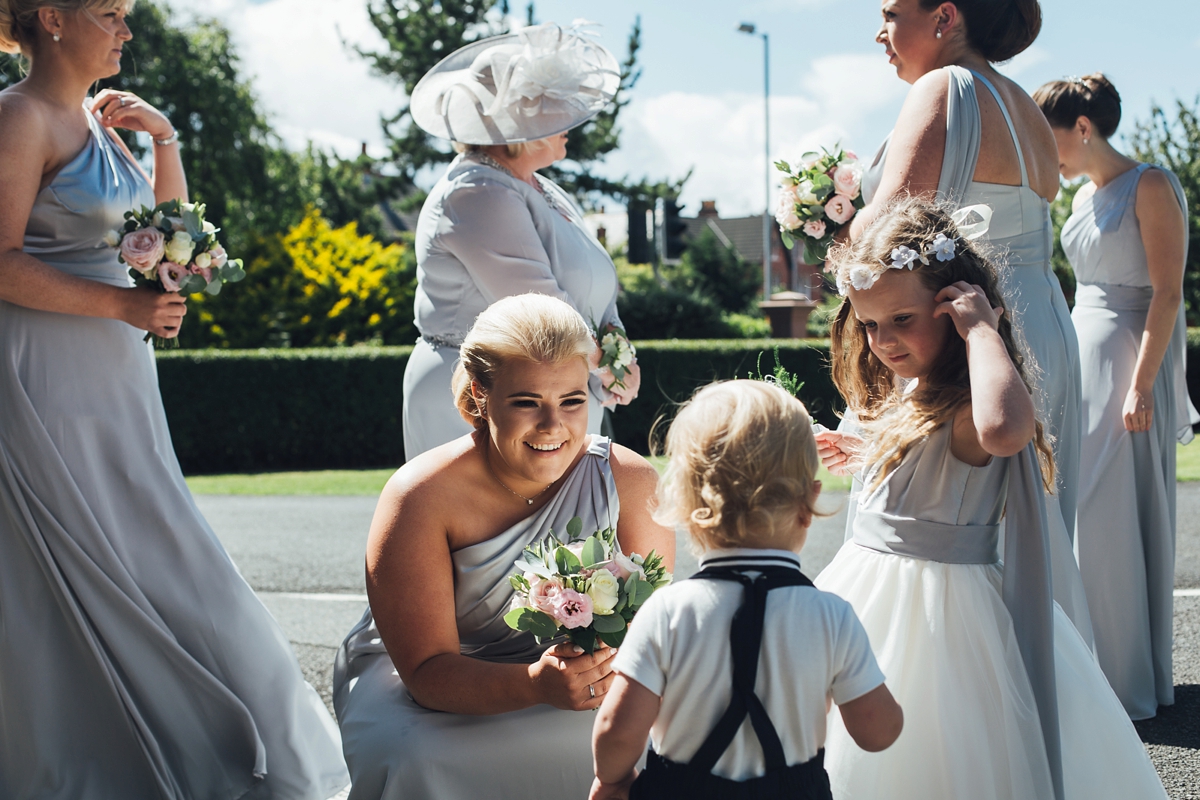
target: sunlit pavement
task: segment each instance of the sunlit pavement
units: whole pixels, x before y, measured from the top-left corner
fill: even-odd
[[[306,677],[329,704],[333,656],[345,633],[359,620],[366,607],[363,567],[364,547],[376,500],[366,497],[255,497],[198,495],[197,502],[239,568],[284,629],[294,647]],[[1175,620],[1175,664],[1176,704],[1137,726],[1172,800],[1200,800],[1200,483],[1179,484]],[[802,555],[803,569],[812,578],[833,558],[842,543],[846,512],[842,509],[838,515],[816,521]],[[681,539],[675,572],[680,578],[696,571],[696,560]],[[833,505],[840,497],[826,498]]]

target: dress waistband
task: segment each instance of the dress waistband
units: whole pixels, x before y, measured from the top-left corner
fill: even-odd
[[[950,564],[990,564],[998,562],[999,525],[954,525],[894,516],[860,507],[855,515],[853,541],[863,547],[877,551]]]
[[[421,334],[420,339],[424,341],[431,346],[436,348],[441,347],[460,349],[465,338],[465,335],[456,334],[442,335]]]
[[[1076,289],[1075,302],[1077,306],[1104,308],[1120,311],[1132,311],[1143,312],[1147,311],[1153,296],[1153,288],[1102,283],[1085,283],[1079,282]]]

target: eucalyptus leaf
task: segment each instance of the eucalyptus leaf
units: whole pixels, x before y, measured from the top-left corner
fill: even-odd
[[[598,538],[591,536],[585,542],[581,554],[581,563],[584,568],[589,568],[604,561],[606,557],[604,546]]]
[[[185,210],[181,212],[183,221],[186,230],[193,240],[201,240],[205,235],[202,228],[203,223],[200,215],[193,210]]]
[[[574,540],[579,538],[582,532],[583,525],[582,520],[579,516],[574,517],[567,523],[566,530],[569,540]]]
[[[789,231],[781,229],[781,236],[783,243],[788,250],[792,250],[796,241]]]
[[[601,633],[597,636],[602,642],[610,647],[617,648],[621,646],[628,632],[627,627],[616,633]]]
[[[554,576],[554,571],[549,567],[540,559],[530,553],[526,552],[522,561],[517,562],[517,567],[526,571],[530,572],[543,578],[550,578]]]
[[[515,608],[506,613],[503,618],[506,624],[511,628],[517,630],[527,630],[527,628],[522,628],[521,623],[522,617],[532,610],[528,608]]]
[[[220,293],[222,286],[222,281],[218,278],[214,278],[205,288],[205,293],[211,296],[215,296]]]
[[[187,276],[180,284],[179,294],[188,295],[203,292],[207,285],[203,277],[199,275],[192,274]]]
[[[567,575],[577,574],[582,569],[582,565],[578,557],[564,546],[559,546],[554,552],[555,562],[560,574]]]
[[[624,618],[619,614],[615,613],[607,615],[594,615],[592,625],[598,633],[615,633],[623,630],[627,627]]]
[[[639,581],[636,575],[631,575],[624,581],[624,586],[626,598],[625,606],[631,608],[636,608],[638,604]]]
[[[583,627],[568,630],[568,637],[571,641],[582,649],[587,654],[593,654],[596,648],[596,631],[590,628]]]

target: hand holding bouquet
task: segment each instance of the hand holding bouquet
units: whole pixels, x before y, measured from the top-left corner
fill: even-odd
[[[812,265],[825,262],[828,249],[839,226],[848,222],[865,205],[861,195],[862,169],[855,154],[837,147],[833,152],[825,150],[820,154],[813,152],[805,153],[798,164],[794,166],[785,161],[776,162],[775,166],[783,175],[775,213],[785,246],[791,249],[797,240],[804,240],[804,260]]]
[[[241,281],[245,276],[241,260],[230,258],[215,236],[220,230],[204,219],[205,205],[171,200],[150,209],[126,212],[124,225],[106,235],[104,242],[119,251],[118,260],[130,267],[130,274],[137,285],[149,284],[164,292],[177,292],[184,295],[202,292],[212,295],[218,294],[223,284]]]
[[[615,529],[609,528],[581,540],[582,520],[577,516],[566,525],[570,541],[564,545],[551,531],[543,540],[524,549],[522,560],[515,562],[520,571],[509,578],[515,593],[511,609],[503,618],[512,629],[532,632],[540,643],[564,635],[587,653],[594,653],[598,642],[617,648],[624,640],[629,624],[638,610],[655,590],[671,582],[672,576],[662,565],[662,558],[653,551],[644,557],[634,554],[627,556],[620,552]]]
[[[593,328],[599,351],[599,362],[593,371],[600,377],[603,387],[614,395],[612,401],[604,404],[610,407],[617,404],[626,405],[637,397],[640,381],[640,370],[637,366],[636,351],[623,329],[610,323],[603,334],[593,322]]]

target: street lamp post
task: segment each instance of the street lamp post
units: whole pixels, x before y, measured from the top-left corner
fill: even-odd
[[[763,218],[763,300],[769,302],[771,295],[771,167],[770,153],[769,72],[769,35],[765,32],[761,32],[764,48],[764,146],[765,168],[765,204]],[[742,23],[737,30],[750,35],[757,34],[756,26],[752,23]]]

